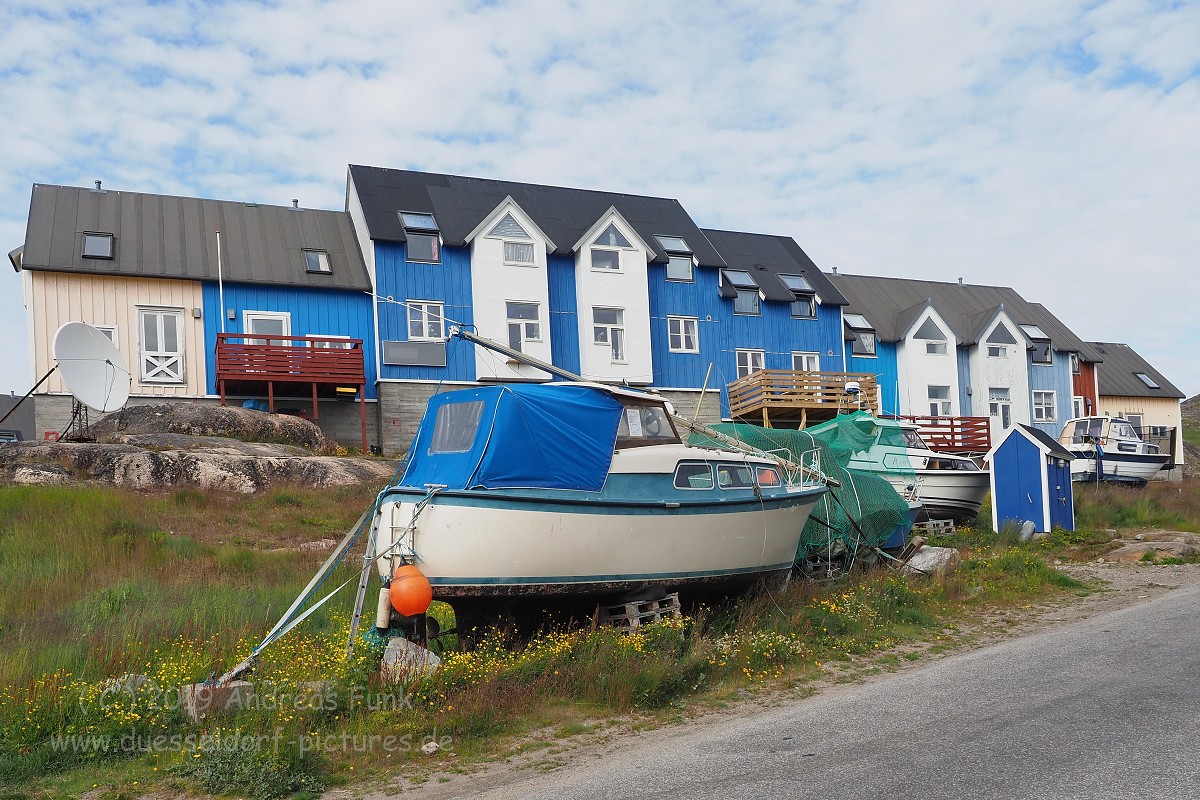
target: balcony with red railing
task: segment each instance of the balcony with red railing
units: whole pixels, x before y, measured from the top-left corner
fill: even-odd
[[[357,394],[362,408],[360,412],[363,432],[363,449],[367,450],[365,412],[365,360],[362,340],[323,336],[272,336],[226,333],[217,335],[216,354],[216,377],[222,404],[226,403],[226,395],[267,396],[269,412],[275,413],[275,396],[311,397],[314,422],[319,418],[318,395],[330,398]]]

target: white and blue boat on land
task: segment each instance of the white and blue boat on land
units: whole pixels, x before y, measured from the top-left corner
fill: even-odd
[[[1058,441],[1075,456],[1071,463],[1071,478],[1073,482],[1102,481],[1142,486],[1152,478],[1171,460],[1170,454],[1162,452],[1158,445],[1143,440],[1131,422],[1123,418],[1104,416],[1094,416],[1071,419],[1065,425]]]
[[[543,596],[588,598],[596,601],[642,590],[726,589],[789,573],[796,556],[799,539],[812,508],[826,490],[818,469],[791,471],[772,457],[686,445],[681,437],[669,403],[656,395],[599,384],[560,381],[556,383],[492,385],[438,394],[431,398],[400,477],[380,495],[374,530],[378,570],[385,584],[402,564],[414,563],[431,583],[435,598],[451,601]],[[385,628],[390,611],[385,590],[380,597],[376,626]]]

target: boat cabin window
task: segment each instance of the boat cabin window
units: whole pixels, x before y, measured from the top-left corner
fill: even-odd
[[[781,485],[780,473],[777,469],[766,467],[759,467],[757,470],[757,482],[760,487],[777,487]]]
[[[1112,422],[1110,430],[1110,436],[1114,438],[1125,439],[1139,440],[1140,436],[1131,424],[1124,422]]]
[[[903,433],[905,444],[909,448],[926,450],[930,449],[922,439],[917,431],[905,429]]]
[[[679,437],[664,407],[660,405],[630,403],[625,402],[617,433],[616,447],[623,448],[681,442]]]
[[[1072,435],[1072,443],[1081,444],[1091,440],[1100,438],[1102,434],[1103,420],[1097,418],[1093,419],[1084,419],[1076,421]]]
[[[676,469],[674,479],[674,487],[680,489],[711,489],[715,486],[711,465],[705,462],[681,462]]]
[[[754,486],[754,469],[750,466],[742,464],[719,463],[716,466],[717,482],[722,489],[734,488],[745,488]]]
[[[929,458],[925,469],[937,470],[979,471],[978,465],[968,459]]]
[[[482,400],[446,404],[439,408],[436,416],[433,436],[429,448],[429,454],[450,453],[461,453],[470,450],[475,440],[482,416],[484,405]]]

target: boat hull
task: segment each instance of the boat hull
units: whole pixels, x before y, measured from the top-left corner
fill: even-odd
[[[724,503],[584,502],[470,492],[436,494],[421,511],[414,530],[406,536],[437,598],[617,594],[649,586],[711,588],[742,585],[790,570],[805,523],[823,488],[792,492],[784,496],[742,499]],[[395,530],[407,529],[422,495],[393,492],[386,497],[379,516]]]
[[[902,496],[908,496],[909,488],[915,484],[915,498],[923,505],[928,518],[935,519],[973,520],[977,517],[990,487],[989,473],[985,471],[935,470],[917,470],[912,476],[889,473],[881,473]],[[856,464],[851,464],[855,468],[861,468]]]
[[[1132,454],[1119,452],[1111,454],[1105,453],[1101,460],[1102,475],[1098,478],[1104,481],[1144,484],[1154,477],[1170,459],[1168,454]],[[1071,473],[1072,481],[1079,482],[1096,481],[1098,477],[1095,455],[1076,455],[1071,464]]]

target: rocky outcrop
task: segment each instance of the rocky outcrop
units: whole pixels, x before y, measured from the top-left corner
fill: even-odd
[[[136,489],[158,489],[181,486],[251,493],[280,484],[320,487],[384,481],[394,472],[395,462],[377,459],[304,455],[302,450],[286,446],[215,439],[213,445],[170,450],[150,449],[132,444],[72,443],[20,443],[0,445],[0,476],[20,483],[61,483],[67,480],[89,480]]]
[[[171,434],[195,437],[223,437],[235,440],[289,444],[311,452],[322,453],[331,452],[334,448],[317,425],[300,417],[249,410],[241,407],[182,402],[130,406],[104,417],[91,425],[91,436],[100,442],[115,442],[130,436]]]
[[[0,479],[23,484],[53,484],[92,481],[142,490],[184,487],[251,493],[280,484],[317,487],[383,482],[393,474],[397,462],[371,458],[338,457],[320,429],[305,419],[244,409],[191,403],[133,406],[109,415],[90,427],[96,443],[34,442],[0,444]]]

